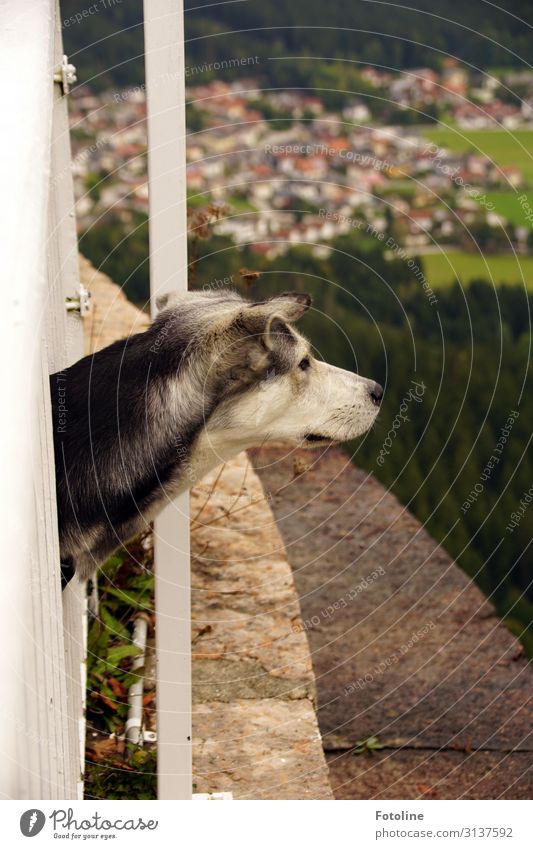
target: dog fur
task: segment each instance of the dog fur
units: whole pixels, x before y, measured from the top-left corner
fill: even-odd
[[[50,378],[52,404],[61,562],[64,569],[86,579],[120,545],[147,527],[162,507],[217,465],[242,450],[271,440],[284,440],[294,444],[320,445],[351,439],[364,433],[375,421],[383,389],[373,381],[314,359],[308,341],[291,326],[309,307],[312,299],[307,294],[287,293],[259,302],[248,302],[235,292],[200,292],[166,295],[157,301],[160,312],[148,330],[115,343]]]

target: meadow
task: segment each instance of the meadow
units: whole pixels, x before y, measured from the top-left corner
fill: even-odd
[[[504,283],[525,285],[527,291],[533,292],[533,257],[529,256],[507,254],[485,255],[460,251],[443,252],[422,256],[424,272],[431,288],[437,288],[450,285],[457,278],[462,285],[467,285],[471,280],[483,278],[497,286]]]
[[[500,191],[490,190],[486,192],[488,201],[494,205],[494,211],[499,215],[505,218],[508,223],[514,226],[531,227],[524,218],[524,209],[518,199],[524,194],[527,195],[527,202],[533,209],[533,193],[520,190]]]
[[[509,166],[517,166],[522,172],[525,181],[533,180],[533,130],[508,130],[504,129],[490,130],[464,130],[451,126],[438,126],[424,129],[422,134],[433,143],[459,153],[471,150],[485,155],[500,167]]]

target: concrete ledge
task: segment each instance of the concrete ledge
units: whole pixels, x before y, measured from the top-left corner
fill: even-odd
[[[332,799],[324,758],[313,705],[307,698],[291,702],[278,699],[236,700],[230,703],[213,702],[196,707],[193,716],[194,739],[193,758],[194,780],[199,793],[205,787],[222,788],[232,792],[234,799]]]
[[[117,340],[142,331],[149,325],[149,316],[134,306],[126,297],[119,286],[114,283],[108,276],[96,270],[86,258],[79,254],[80,279],[91,295],[91,311],[83,320],[85,350],[87,354],[95,352]]]
[[[232,791],[234,798],[277,799],[332,799],[315,711],[315,685],[306,635],[302,628],[299,605],[289,563],[266,497],[246,454],[241,454],[219,471],[213,472],[191,494],[193,570],[193,768],[196,793]]]

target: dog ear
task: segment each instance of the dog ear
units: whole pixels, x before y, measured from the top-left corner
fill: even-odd
[[[159,312],[170,307],[177,305],[183,299],[188,296],[188,292],[171,291],[163,294],[157,295],[155,301],[157,309]]]
[[[287,292],[264,301],[255,302],[247,306],[244,311],[240,311],[236,317],[234,324],[246,330],[250,337],[255,337],[257,341],[262,343],[262,348],[270,351],[288,345],[293,346],[296,342],[296,338],[288,323],[298,320],[309,308],[312,302],[311,296],[304,293]]]
[[[297,342],[297,337],[283,316],[276,314],[265,317],[263,313],[261,316],[254,316],[251,323],[245,325],[246,331],[251,335],[246,335],[235,347],[232,352],[235,360],[231,368],[231,379],[235,385],[250,385],[259,379],[267,377],[269,368],[277,368],[285,363],[290,364],[293,356],[293,349]]]
[[[294,334],[289,326],[284,319],[279,315],[275,314],[270,316],[267,320],[263,334],[262,341],[267,350],[273,351],[275,347],[279,348],[280,344],[288,344],[292,346],[297,342]]]
[[[308,293],[286,292],[274,296],[262,302],[258,302],[253,305],[267,308],[269,315],[276,314],[281,317],[290,322],[298,321],[310,307],[312,303],[312,298]]]

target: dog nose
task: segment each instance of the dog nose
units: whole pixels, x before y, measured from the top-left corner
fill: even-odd
[[[379,407],[383,396],[383,387],[379,383],[375,382],[372,389],[370,391],[370,396],[374,405]]]

